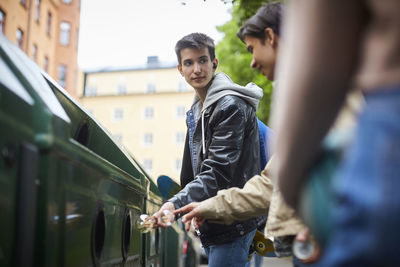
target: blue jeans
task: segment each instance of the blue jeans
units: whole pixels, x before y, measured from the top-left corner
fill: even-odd
[[[208,267],[240,267],[249,266],[249,261],[248,259],[250,246],[255,234],[256,230],[253,230],[247,234],[237,238],[230,242],[218,245],[214,245],[204,248],[206,253],[208,257]]]
[[[259,256],[255,251],[252,256],[250,265],[253,266],[252,262],[253,264],[254,262],[254,267],[261,267],[262,265],[263,260],[263,256]],[[258,225],[257,230],[264,234],[265,228],[265,224],[261,226],[259,226]]]
[[[260,267],[262,266],[263,258],[264,258],[263,256],[259,256],[257,253],[253,253],[252,257],[251,262],[254,262],[254,267]]]
[[[360,116],[359,123],[355,138],[347,152],[334,182],[335,199],[333,213],[333,227],[331,237],[327,244],[320,266],[336,267],[345,266],[355,267],[360,266],[366,267],[371,266],[400,266],[400,86],[388,90],[366,94],[366,106]]]

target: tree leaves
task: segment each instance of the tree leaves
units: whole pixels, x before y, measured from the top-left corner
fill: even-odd
[[[233,81],[241,85],[244,85],[250,82],[253,82],[262,88],[264,92],[264,95],[260,102],[257,112],[257,117],[266,124],[267,124],[269,116],[272,91],[272,83],[265,78],[262,74],[250,67],[252,56],[247,50],[246,47],[236,35],[241,25],[249,18],[254,15],[260,6],[265,3],[272,1],[258,0],[238,0],[233,3],[231,12],[232,16],[232,19],[221,26],[217,26],[217,30],[225,34],[224,38],[216,45],[216,55],[219,60],[219,70],[229,75]]]

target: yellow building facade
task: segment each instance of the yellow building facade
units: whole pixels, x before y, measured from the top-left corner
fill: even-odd
[[[175,64],[163,65],[156,63],[151,63],[141,67],[125,69],[108,69],[93,71],[84,71],[83,76],[83,90],[79,101],[110,133],[116,141],[121,143],[138,161],[154,180],[160,175],[167,175],[179,182],[186,128],[185,116],[192,103],[195,91],[189,87],[179,73]]]
[[[21,49],[52,77],[60,83],[72,96],[76,97],[77,88],[78,66],[77,62],[78,48],[78,41],[80,18],[80,0],[0,0],[0,32]]]

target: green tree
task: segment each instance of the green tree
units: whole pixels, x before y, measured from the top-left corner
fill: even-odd
[[[216,45],[216,53],[219,60],[220,60],[219,69],[229,75],[233,81],[239,84],[244,85],[252,81],[263,89],[264,95],[260,102],[257,112],[257,117],[266,124],[269,118],[271,97],[272,93],[272,82],[266,80],[264,76],[256,70],[250,68],[250,63],[253,56],[247,51],[246,47],[236,35],[241,25],[250,17],[255,14],[258,9],[263,3],[272,1],[260,0],[237,0],[233,2],[231,11],[232,19],[223,25],[217,27],[218,31],[224,33],[224,38]]]

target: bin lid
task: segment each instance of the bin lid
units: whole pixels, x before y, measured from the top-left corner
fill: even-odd
[[[21,50],[7,39],[4,35],[0,34],[0,48],[10,59],[29,82],[33,89],[43,102],[53,114],[68,123],[71,122],[67,114],[61,105],[51,89],[41,74],[40,68]],[[21,96],[21,91],[17,89],[12,90],[18,90],[19,96]],[[27,98],[22,92],[24,100]]]

